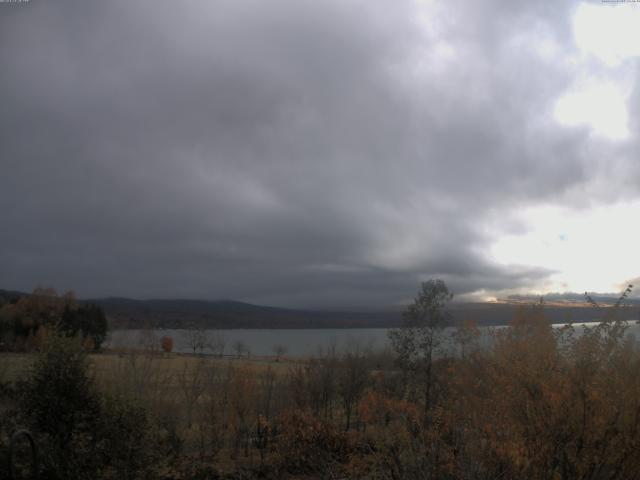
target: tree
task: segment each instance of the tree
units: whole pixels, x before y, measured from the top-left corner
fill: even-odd
[[[452,335],[453,340],[458,349],[457,353],[464,359],[470,354],[479,349],[479,343],[481,336],[481,332],[474,320],[466,320],[459,324],[456,330]]]
[[[281,357],[287,353],[287,347],[283,345],[279,344],[278,345],[274,345],[272,348],[273,353],[277,356],[276,361],[279,361]]]
[[[23,401],[38,430],[51,435],[58,436],[67,441],[76,425],[85,414],[94,415],[97,400],[93,387],[93,381],[88,374],[88,365],[86,355],[77,340],[53,334],[43,348],[26,379],[20,386]]]
[[[158,339],[157,332],[149,323],[145,323],[142,327],[138,334],[138,345],[142,351],[148,354],[154,354],[158,353],[160,343]]]
[[[240,446],[244,446],[244,453],[246,458],[248,456],[250,425],[252,415],[255,405],[255,397],[257,384],[255,372],[252,369],[244,367],[239,369],[232,377],[229,386],[229,424],[234,434],[234,449],[232,455],[235,457]]]
[[[73,336],[80,335],[83,339],[90,338],[94,349],[98,350],[106,338],[107,330],[107,322],[104,312],[98,305],[84,304],[77,301],[73,292],[68,292],[60,297],[53,288],[35,288],[32,294],[17,297],[11,302],[0,308],[0,337],[7,339],[13,339],[13,348],[24,347],[38,348],[37,342],[33,341],[38,331],[44,328],[49,329],[54,328],[66,336]],[[5,345],[5,349],[10,346]]]
[[[234,349],[238,358],[240,358],[245,352],[249,352],[248,348],[244,342],[240,340],[237,340],[234,344]]]
[[[186,359],[184,360],[181,372],[177,376],[178,384],[184,400],[183,404],[185,408],[187,426],[191,429],[195,407],[205,390],[205,383],[206,365],[204,359],[200,359],[193,364]]]
[[[89,369],[86,356],[77,339],[54,334],[49,338],[25,379],[18,386],[20,409],[33,431],[44,435],[48,441],[51,454],[48,468],[55,472],[54,478],[76,478],[79,473],[89,471],[95,468],[90,458],[83,454],[91,450],[91,439],[95,431],[95,424],[100,412],[100,401],[89,373]]]
[[[187,343],[193,352],[194,356],[197,352],[198,353],[202,354],[205,348],[209,343],[206,330],[202,328],[194,326],[192,326],[185,331],[185,335]]]
[[[88,358],[80,343],[80,338],[66,336],[54,330],[47,336],[33,365],[16,387],[17,409],[20,418],[35,435],[42,454],[43,473],[41,477],[54,480],[85,479],[93,478],[134,480],[140,478],[150,478],[150,473],[161,466],[162,459],[158,453],[164,448],[163,439],[154,432],[150,416],[143,407],[124,398],[105,394],[100,391],[94,380]]]
[[[413,304],[409,305],[403,314],[404,322],[403,327],[389,331],[389,338],[396,353],[399,365],[409,374],[416,383],[417,388],[421,391],[424,404],[424,415],[423,422],[427,422],[433,398],[433,365],[434,355],[440,345],[440,335],[443,329],[450,321],[452,315],[444,310],[447,303],[452,300],[453,296],[449,291],[444,281],[437,279],[432,279],[422,283]]]
[[[174,342],[172,337],[168,336],[163,336],[160,341],[161,346],[162,350],[166,353],[171,353],[173,349],[174,345]]]
[[[98,306],[94,304],[84,305],[78,305],[68,300],[62,313],[59,326],[64,333],[70,336],[74,336],[79,334],[84,338],[91,338],[95,350],[99,350],[107,335],[107,321],[103,310]]]
[[[211,351],[213,355],[221,357],[223,356],[226,344],[226,342],[223,333],[217,330],[213,334],[211,339],[207,346]]]
[[[338,391],[343,404],[345,419],[345,431],[349,430],[351,426],[352,415],[368,383],[369,377],[369,370],[367,366],[365,355],[357,349],[355,351],[349,352],[343,356],[339,371],[338,382]]]

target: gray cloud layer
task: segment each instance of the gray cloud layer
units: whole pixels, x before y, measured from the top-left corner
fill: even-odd
[[[0,5],[0,202],[3,214],[0,235],[0,286],[28,289],[39,283],[75,289],[82,295],[178,296],[239,299],[290,306],[391,303],[411,296],[421,278],[444,277],[456,293],[536,286],[550,273],[539,269],[508,269],[492,263],[486,252],[495,235],[486,225],[505,230],[521,228],[508,220],[508,212],[523,206],[554,201],[580,201],[580,194],[604,167],[598,151],[610,154],[612,145],[593,143],[585,129],[558,129],[548,114],[556,97],[571,85],[572,69],[535,49],[543,39],[553,42],[562,52],[573,50],[569,21],[573,5],[558,6],[557,2],[447,2],[424,23],[417,22],[414,2],[247,0],[164,2],[141,0],[31,2],[21,6]],[[624,179],[638,146],[628,143],[616,153]],[[597,195],[614,195],[606,188]]]

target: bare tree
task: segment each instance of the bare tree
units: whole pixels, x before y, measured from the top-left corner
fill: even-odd
[[[424,415],[423,420],[426,424],[432,403],[433,371],[433,363],[434,355],[440,346],[442,330],[450,321],[451,315],[443,309],[453,297],[443,280],[430,280],[422,283],[417,296],[403,314],[405,322],[401,328],[394,329],[389,332],[389,337],[397,355],[398,362],[405,372],[409,374],[422,394],[424,405]]]
[[[258,375],[259,398],[260,406],[260,413],[262,413],[268,422],[270,419],[272,406],[275,387],[276,387],[276,375],[272,368],[269,366],[266,370]]]
[[[333,406],[337,392],[337,374],[339,361],[335,355],[335,350],[329,350],[327,353],[315,358],[304,364],[293,365],[290,369],[287,377],[288,389],[291,400],[300,410],[310,408],[316,416],[322,415],[325,420],[333,417]]]
[[[201,424],[201,456],[206,457],[208,454],[212,460],[222,448],[224,443],[224,432],[228,402],[228,379],[229,375],[224,372],[222,366],[218,366],[215,362],[209,362],[204,377],[204,393],[201,401],[202,405],[202,413],[204,420]]]
[[[368,383],[369,377],[369,370],[366,357],[357,347],[355,350],[347,352],[341,359],[338,382],[338,392],[342,401],[345,417],[345,431],[350,430],[353,413]]]
[[[272,348],[273,353],[277,356],[277,361],[279,361],[281,356],[285,355],[287,352],[287,347],[279,344],[280,345],[274,345]]]
[[[159,353],[159,348],[160,344],[157,333],[151,326],[147,324],[140,330],[138,334],[138,338],[137,342],[140,349],[149,354]]]
[[[236,355],[239,359],[246,351],[249,356],[249,351],[247,346],[243,341],[239,340],[237,340],[234,344],[234,350],[236,354]]]
[[[170,371],[164,367],[161,357],[153,354],[142,354],[133,351],[119,355],[112,367],[106,370],[104,385],[102,386],[105,390],[115,394],[132,398],[147,403],[155,408],[166,402],[166,389],[169,384]]]
[[[192,351],[194,355],[198,353],[202,354],[205,348],[209,345],[208,336],[206,330],[200,327],[192,325],[185,330],[184,334],[185,340],[187,344]]]
[[[210,340],[207,346],[211,351],[213,355],[221,357],[223,356],[226,344],[226,342],[223,333],[218,330],[216,330],[210,338]]]
[[[184,401],[183,404],[185,408],[187,428],[192,426],[194,409],[205,390],[206,382],[206,365],[204,359],[200,359],[195,363],[190,365],[189,358],[184,358],[183,366],[181,370],[177,375],[177,381]]]
[[[480,346],[481,332],[475,321],[467,320],[459,324],[451,336],[454,344],[457,348],[457,354],[464,359],[470,354],[479,350]]]

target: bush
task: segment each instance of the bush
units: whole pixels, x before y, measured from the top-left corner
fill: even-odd
[[[173,349],[174,345],[174,342],[172,337],[167,336],[163,336],[160,341],[161,346],[162,350],[166,353],[171,353]]]
[[[351,449],[348,434],[327,423],[321,422],[309,412],[294,411],[285,412],[280,418],[278,424],[278,432],[274,444],[274,463],[277,470],[295,474],[308,474],[319,473],[323,474],[336,473],[341,469],[348,456]]]
[[[100,478],[111,479],[134,480],[151,476],[161,463],[161,454],[163,441],[145,408],[123,398],[113,397],[105,397],[101,406],[101,413],[97,423],[96,433],[98,440],[95,453],[99,455]]]

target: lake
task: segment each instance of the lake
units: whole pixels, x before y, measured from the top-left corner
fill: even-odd
[[[275,355],[274,350],[275,346],[284,346],[287,355],[296,356],[311,356],[335,347],[338,352],[353,348],[380,350],[390,347],[387,328],[354,328],[350,329],[230,329],[205,331],[206,343],[215,344],[217,341],[224,344],[224,354],[236,354],[236,343],[241,342],[252,355],[264,356]],[[174,343],[174,352],[185,353],[192,352],[189,337],[192,331],[180,329],[161,329],[152,331],[146,330],[116,330],[111,332],[105,346],[109,348],[139,348],[147,344],[159,345],[159,339],[163,336],[173,337]],[[640,339],[640,325],[630,321],[627,333]],[[488,344],[492,329],[504,327],[482,327],[483,337],[482,342]],[[574,324],[578,333],[582,325],[594,326],[596,321],[583,324]],[[448,327],[445,331],[445,336],[450,336],[456,329]],[[209,346],[202,351],[205,353],[214,353]],[[564,326],[558,323],[555,328]]]

